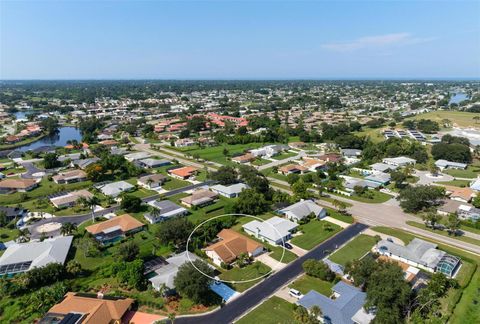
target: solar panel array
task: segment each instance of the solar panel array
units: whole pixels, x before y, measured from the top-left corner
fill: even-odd
[[[29,262],[14,263],[0,266],[0,275],[3,275],[17,273],[23,272],[29,269],[32,263],[32,261],[27,261]]]
[[[150,260],[144,263],[144,273],[145,275],[158,269],[167,264],[168,264],[163,258],[159,257],[156,258],[151,260]]]

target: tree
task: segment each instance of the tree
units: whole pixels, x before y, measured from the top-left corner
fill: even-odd
[[[477,208],[480,208],[480,195],[477,195],[477,196],[473,198],[472,203],[473,206]]]
[[[308,191],[309,185],[305,183],[301,178],[299,181],[295,182],[292,186],[292,191],[293,191],[296,198],[299,199],[307,199],[311,196],[309,192]]]
[[[76,224],[68,222],[64,223],[62,223],[60,230],[61,235],[63,235],[64,236],[73,234],[76,230],[77,228]]]
[[[418,212],[426,210],[438,205],[441,201],[445,194],[444,188],[437,186],[421,185],[413,187],[408,187],[402,190],[397,198],[400,202],[400,206],[407,212]]]
[[[143,260],[137,259],[131,262],[119,262],[112,264],[112,273],[115,273],[120,283],[124,285],[129,288],[134,288],[138,290],[144,290],[147,286],[147,281],[143,274],[145,269]]]
[[[398,188],[402,188],[403,186],[404,181],[406,181],[407,177],[407,176],[404,172],[396,171],[392,171],[391,174],[391,181],[395,183],[395,187]]]
[[[260,193],[253,189],[245,189],[239,194],[237,202],[234,205],[234,210],[238,213],[253,215],[260,215],[269,210],[269,204],[266,200],[263,194]]]
[[[99,198],[95,196],[93,196],[89,198],[84,197],[80,197],[77,202],[87,208],[91,209],[92,223],[95,222],[95,208],[100,202]]]
[[[447,226],[449,233],[452,233],[455,237],[458,233],[458,231],[460,227],[461,222],[459,217],[457,213],[453,213],[448,215]]]
[[[438,166],[436,165],[434,161],[429,161],[428,166],[429,172],[430,170],[431,175],[436,176],[439,174],[439,170],[440,170]]]
[[[131,195],[123,195],[120,206],[123,209],[127,212],[137,212],[141,209],[142,201],[139,197]]]
[[[130,241],[123,244],[118,247],[117,254],[123,261],[128,262],[132,261],[136,258],[139,253],[140,250],[138,244],[133,241]]]
[[[44,166],[47,169],[52,169],[57,167],[61,165],[61,164],[58,160],[58,155],[55,153],[46,153],[43,160]]]
[[[463,163],[467,163],[467,164],[472,162],[472,155],[469,146],[459,143],[455,143],[449,144],[442,142],[432,146],[431,153],[435,160],[444,159],[450,161],[458,162]]]
[[[436,229],[436,225],[440,220],[441,219],[440,215],[437,214],[436,211],[430,211],[422,215],[422,219],[424,220],[425,224],[427,227],[431,227],[432,229]]]
[[[6,226],[8,223],[7,215],[5,211],[1,210],[3,211],[0,211],[0,227]]]
[[[67,263],[66,268],[66,272],[73,277],[75,277],[81,274],[83,270],[80,263],[78,261],[74,260],[71,260]]]
[[[213,277],[214,271],[206,264],[200,260],[194,260],[193,265],[189,262],[185,263],[179,267],[178,271],[174,279],[174,284],[178,293],[182,296],[184,296],[192,300],[193,302],[205,304],[209,302],[210,290],[210,285],[213,280],[207,276]]]
[[[224,185],[228,185],[233,184],[237,182],[238,174],[235,168],[230,166],[222,166],[215,172],[211,173],[210,178],[217,181],[221,184]]]
[[[320,261],[313,259],[308,259],[304,262],[303,262],[302,266],[306,274],[313,277],[328,281],[333,281],[334,278],[335,280],[335,273],[331,271],[329,267],[322,261]]]
[[[186,218],[175,218],[166,221],[161,224],[163,225],[159,227],[156,234],[162,244],[171,244],[178,248],[182,247],[186,244],[188,237],[193,229],[194,229],[194,225]]]
[[[64,296],[68,290],[64,283],[59,282],[49,286],[43,287],[35,291],[30,295],[28,299],[27,310],[30,314],[35,313],[44,313],[55,304],[61,300]]]

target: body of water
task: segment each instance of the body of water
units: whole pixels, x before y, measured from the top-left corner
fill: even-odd
[[[449,104],[455,103],[453,104],[459,104],[461,102],[469,99],[468,95],[464,93],[455,93],[450,99]]]
[[[60,146],[62,147],[66,145],[68,140],[76,140],[80,143],[82,136],[79,129],[72,127],[67,126],[65,127],[60,127],[58,132],[54,134],[45,137],[37,141],[30,144],[25,145],[17,149],[23,151],[33,150],[39,147],[44,146]]]
[[[28,112],[24,110],[20,110],[22,111],[18,111],[14,113],[14,115],[17,120],[22,119],[27,119]]]

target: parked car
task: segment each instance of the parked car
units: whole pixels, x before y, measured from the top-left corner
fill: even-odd
[[[303,297],[303,295],[297,290],[292,288],[290,289],[289,290],[289,295],[295,298],[299,299]]]

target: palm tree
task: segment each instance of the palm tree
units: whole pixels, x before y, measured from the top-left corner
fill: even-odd
[[[95,220],[95,215],[94,210],[96,205],[100,204],[100,201],[98,197],[94,196],[90,197],[92,198],[88,198],[82,197],[77,201],[85,207],[91,209],[92,220],[92,224]]]
[[[150,177],[149,177],[146,182],[146,184],[147,184],[149,188],[151,188],[151,184],[154,182],[152,178]]]
[[[310,313],[317,319],[322,315],[322,312],[319,306],[315,305],[310,309]]]
[[[30,235],[31,235],[29,230],[27,229],[29,228],[19,229],[19,240],[22,242],[28,242],[30,239]]]
[[[69,235],[75,232],[77,228],[76,224],[68,222],[64,223],[63,223],[60,229],[60,234],[64,236]]]
[[[455,237],[457,234],[458,230],[460,227],[460,223],[461,223],[457,213],[451,213],[453,214],[449,214],[448,219],[447,226],[449,233],[453,234]]]

